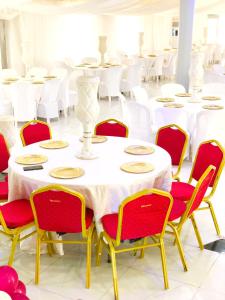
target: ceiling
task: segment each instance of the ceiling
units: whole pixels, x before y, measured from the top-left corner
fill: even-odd
[[[20,12],[25,12],[43,14],[60,14],[64,13],[93,14],[128,15],[138,15],[178,11],[179,7],[179,0],[108,0],[0,0],[0,18],[11,19]],[[223,8],[225,12],[225,0],[196,0],[196,7],[198,11],[210,11],[210,13],[220,13]]]

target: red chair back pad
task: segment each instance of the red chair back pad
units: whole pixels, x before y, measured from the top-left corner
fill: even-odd
[[[165,196],[152,194],[148,195],[144,195],[137,198],[126,204],[123,209],[123,214],[121,236],[121,240],[133,239],[143,237],[150,236],[156,234],[161,233],[164,225],[166,216],[170,203],[170,199]]]
[[[26,146],[27,145],[41,141],[45,140],[50,139],[51,135],[50,136],[50,131],[49,127],[45,124],[39,123],[32,123],[23,129],[23,135],[25,142]]]
[[[119,123],[115,123],[107,122],[108,123],[103,123],[98,125],[97,123],[96,128],[96,135],[114,136],[121,137],[126,137],[127,133],[126,132],[126,127]]]
[[[81,200],[77,197],[63,191],[46,191],[41,193],[34,195],[33,200],[36,212],[39,228],[47,231],[64,232],[71,233],[82,232],[81,217],[82,219],[82,204]]]
[[[209,187],[214,175],[215,170],[211,169],[209,173],[206,176],[202,182],[199,186],[197,184],[196,188],[198,188],[196,195],[190,210],[188,214],[188,216],[192,214],[192,212],[196,210],[200,205],[203,199],[208,188]]]
[[[0,172],[1,172],[8,168],[8,165],[9,155],[10,157],[7,145],[3,135],[0,132]]]
[[[185,134],[177,129],[171,128],[161,128],[163,129],[159,129],[157,143],[157,145],[161,147],[169,153],[171,157],[172,161],[172,165],[179,165],[182,153],[186,138]]]
[[[217,145],[213,145],[212,143],[208,143],[200,145],[195,162],[193,169],[192,177],[197,181],[198,181],[207,168],[208,166],[212,165],[216,167],[215,173],[213,178],[209,186],[212,187],[214,183],[216,177],[220,166],[223,160],[224,156],[223,152],[221,150]]]

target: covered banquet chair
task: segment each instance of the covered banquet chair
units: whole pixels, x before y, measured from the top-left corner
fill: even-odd
[[[172,83],[166,83],[168,84],[163,84],[160,89],[163,97],[173,97],[176,95],[174,94],[180,93],[184,93],[186,92],[184,86],[180,85],[182,84]]]
[[[115,119],[108,119],[96,124],[95,129],[95,133],[96,135],[111,136],[124,137],[128,137],[128,133],[129,131],[127,126],[123,123]]]
[[[129,251],[138,250],[142,250],[141,257],[144,257],[144,249],[151,247],[157,247],[160,249],[165,288],[169,287],[166,263],[166,258],[164,242],[164,237],[166,228],[173,204],[173,198],[169,193],[154,189],[139,192],[125,199],[121,204],[117,213],[108,214],[103,216],[101,220],[104,230],[99,239],[97,255],[97,265],[99,265],[102,252],[102,246],[104,245],[107,249],[111,257],[112,264],[113,280],[115,299],[119,299],[116,264],[116,254]],[[187,270],[182,245],[175,229],[177,244],[183,265],[185,270]],[[143,242],[129,247],[120,243],[124,240],[137,239],[143,238]],[[153,237],[153,243],[147,241],[148,237]],[[123,245],[123,247],[118,247]]]
[[[94,229],[93,216],[93,211],[90,209],[85,207],[85,199],[83,195],[62,186],[56,185],[50,185],[38,189],[32,192],[30,200],[34,216],[35,223],[37,230],[36,259],[35,278],[35,283],[38,284],[40,275],[40,248],[42,243],[49,245],[48,250],[50,255],[52,251],[52,246],[54,243],[77,244],[82,244],[86,245],[87,252],[86,257],[86,288],[90,287],[91,257],[92,237]],[[51,232],[74,233],[80,233],[82,238],[74,240],[54,240],[51,236]],[[47,210],[48,214],[45,214]]]
[[[217,82],[209,82],[211,83],[207,83],[202,86],[202,95],[205,96],[214,96],[223,97],[224,99],[225,91],[225,83]]]
[[[12,242],[10,254],[8,262],[8,266],[13,264],[16,247],[19,242],[29,237],[34,234],[36,230],[31,231],[27,233],[21,237],[21,233],[34,226],[34,219],[30,203],[30,201],[26,199],[18,199],[5,204],[0,206],[0,225],[1,223],[0,233],[10,238]]]
[[[51,129],[50,128],[48,124],[42,121],[37,120],[34,120],[30,121],[23,126],[20,131],[20,135],[23,146],[26,146],[30,144],[45,140],[51,139],[52,137]]]
[[[188,202],[184,202],[180,200],[174,196],[172,191],[171,194],[173,195],[174,201],[173,207],[170,214],[169,219],[169,225],[173,230],[172,234],[174,234],[174,229],[175,227],[179,235],[185,222],[189,219],[191,220],[195,233],[200,249],[202,250],[204,249],[201,237],[196,223],[194,214],[201,204],[204,199],[204,197],[213,180],[213,176],[215,176],[215,166],[210,165],[201,175],[196,186],[193,190]]]
[[[120,86],[120,91],[124,93],[130,93],[132,97],[132,88],[136,87],[141,85],[141,64],[139,63],[136,64],[128,65],[124,70],[122,74],[122,76]]]
[[[41,78],[45,76],[47,76],[48,71],[47,70],[46,68],[42,67],[33,67],[29,69],[26,75],[26,77],[31,78]]]
[[[188,134],[181,128],[177,125],[175,124],[171,124],[166,126],[159,128],[156,135],[156,139],[155,143],[159,146],[165,150],[170,154],[172,162],[172,166],[176,167],[177,168],[175,172],[173,174],[173,179],[180,181],[179,175],[180,175],[181,168],[184,160],[186,151],[187,151],[188,141]]]
[[[0,133],[0,173],[4,172],[8,167],[8,162],[10,155],[8,147],[4,137],[3,134]],[[4,178],[4,181],[0,181],[0,202],[3,202],[8,200],[8,178],[6,175]]]
[[[199,181],[202,175],[209,166],[211,165],[215,167],[215,173],[209,185],[210,188],[204,197],[203,204],[207,205],[198,209],[201,210],[209,209],[218,235],[220,234],[220,230],[211,200],[216,190],[217,185],[223,169],[225,162],[225,152],[222,146],[215,140],[209,140],[201,143],[198,149],[192,168],[188,182],[173,182],[172,184],[171,193],[174,198],[183,202],[189,202],[194,192],[195,187],[191,183],[195,181]]]

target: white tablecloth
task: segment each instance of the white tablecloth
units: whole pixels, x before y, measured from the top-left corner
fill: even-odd
[[[70,136],[69,141],[69,146],[62,149],[44,149],[40,147],[38,143],[23,147],[13,149],[9,163],[9,200],[24,198],[29,198],[31,192],[40,187],[50,184],[60,184],[82,193],[86,198],[86,206],[93,209],[98,230],[101,230],[100,219],[103,215],[108,213],[117,212],[120,204],[124,199],[134,193],[147,188],[157,188],[169,191],[171,184],[171,159],[168,153],[160,147],[153,145],[155,152],[149,155],[131,155],[124,152],[124,148],[129,145],[149,145],[151,144],[142,141],[126,138],[109,137],[106,142],[98,144],[93,144],[93,150],[98,154],[98,158],[93,160],[83,160],[77,159],[75,155],[80,149],[82,145],[77,136]],[[20,155],[27,154],[43,154],[48,156],[48,161],[43,164],[44,170],[28,171],[23,171],[23,166],[15,163],[15,158]],[[85,172],[84,176],[73,179],[57,179],[49,176],[49,171],[56,167],[79,167],[83,168]],[[119,169],[124,162],[140,161],[152,163],[155,169],[150,173],[138,174],[127,173]]]

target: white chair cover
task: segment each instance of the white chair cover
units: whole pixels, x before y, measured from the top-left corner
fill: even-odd
[[[132,101],[126,102],[126,103],[128,115],[127,122],[128,120],[129,133],[129,137],[139,139],[150,142],[153,139],[151,127],[152,127],[151,120],[150,112],[148,108],[145,106],[139,103]]]
[[[0,77],[1,79],[14,78],[18,78],[19,76],[16,70],[8,68],[9,69],[2,69],[0,72]]]
[[[32,77],[37,78],[41,78],[47,75],[48,72],[46,68],[42,67],[34,67],[30,69],[29,69],[26,75],[26,77],[30,78]]]
[[[56,68],[52,68],[49,73],[51,75],[53,75],[59,78],[65,78],[68,74],[68,72],[66,68],[58,67],[54,67]]]
[[[40,102],[38,106],[38,111],[37,115],[42,118],[46,118],[49,123],[51,118],[57,118],[59,117],[58,108],[58,103],[57,99],[59,88],[61,83],[61,79],[55,79],[51,80],[48,80],[44,85],[42,93]]]
[[[16,138],[18,135],[16,132],[14,124],[14,117],[9,115],[2,115],[4,116],[0,116],[0,134],[1,132],[4,136],[7,142],[7,144],[9,147],[10,149],[16,142]]]
[[[86,64],[84,63],[89,64],[97,64],[98,60],[96,57],[85,57],[82,59],[82,63],[83,63]]]
[[[182,85],[175,83],[170,83],[166,84],[163,84],[160,89],[161,91],[162,96],[165,97],[174,97],[176,93],[185,93],[185,89]]]
[[[212,139],[216,139],[217,140],[225,147],[225,109],[221,109],[223,110],[205,110],[198,113],[196,119],[196,124],[194,133],[192,139],[192,158],[194,158],[198,148],[199,144],[204,141]]]
[[[123,71],[121,80],[120,87],[121,92],[130,92],[133,87],[140,86],[141,84],[141,64],[137,63],[139,64],[135,64],[127,66]]]
[[[149,69],[148,76],[153,77],[155,77],[158,81],[159,77],[163,74],[162,68],[163,69],[164,56],[162,55],[158,55],[160,56],[157,56],[151,68]]]
[[[12,115],[13,111],[12,109],[11,96],[11,86],[9,85],[0,84],[0,115]]]
[[[108,97],[110,102],[111,102],[111,97],[119,97],[120,101],[123,98],[120,91],[120,85],[122,73],[122,67],[118,66],[114,66],[116,67],[111,67],[103,70],[100,75],[99,95],[100,98],[107,97]]]
[[[37,118],[37,109],[36,94],[36,90],[37,86],[29,82],[18,82],[12,86],[12,107],[13,105],[14,118],[16,122],[23,122],[32,120]]]
[[[166,63],[163,64],[163,74],[166,78],[170,78],[174,76],[176,72],[177,55],[177,53],[174,53],[170,55]]]
[[[132,92],[134,96],[134,99],[137,101],[135,102],[145,105],[147,105],[148,107],[149,103],[149,98],[146,90],[145,89],[145,88],[138,86],[132,88]]]

